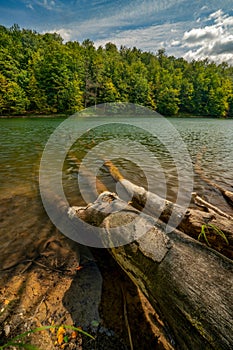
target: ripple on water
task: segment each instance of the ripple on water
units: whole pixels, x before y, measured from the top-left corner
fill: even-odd
[[[41,155],[45,144],[53,130],[61,123],[62,119],[39,119],[15,119],[0,120],[1,133],[0,144],[0,176],[1,230],[0,237],[2,245],[7,239],[11,242],[18,236],[21,240],[21,244],[26,239],[24,235],[29,235],[34,240],[38,232],[48,219],[41,204],[38,188],[38,172]],[[193,165],[195,164],[197,154],[202,152],[201,167],[205,175],[228,189],[232,191],[233,187],[232,175],[233,171],[233,120],[203,119],[199,118],[183,119],[168,119],[180,134],[188,149]],[[152,184],[155,192],[160,195],[166,195],[169,200],[176,200],[178,184],[176,163],[169,154],[168,150],[153,137],[140,133],[137,141],[142,140],[143,146],[148,148],[152,157],[144,155],[140,147],[136,147],[129,155],[137,154],[137,159],[141,159],[142,163],[137,164],[120,156],[114,160],[126,178],[137,184],[148,188],[148,184]],[[64,167],[64,186],[73,205],[77,202],[84,204],[78,188],[77,179],[73,175],[78,167],[73,163],[67,162]],[[216,205],[220,206],[223,210],[227,210],[227,205],[218,192],[203,182],[198,175],[194,175],[194,189],[202,196]],[[96,136],[89,133],[80,140],[75,146],[76,156],[81,159],[89,149],[97,144],[104,138],[112,137],[110,129],[102,134],[99,130]],[[98,176],[111,191],[116,191],[116,185],[106,170],[100,169]],[[114,136],[113,149],[117,150],[117,132],[121,135],[127,132],[123,129],[119,131],[112,130]],[[158,120],[150,120],[151,131],[156,130],[156,134],[160,132]],[[134,140],[135,134],[128,134],[123,136],[130,140]],[[158,163],[165,178],[165,184],[158,170]],[[186,166],[185,159],[180,165],[184,170]],[[166,137],[166,130],[161,130],[161,136]],[[169,143],[172,135],[167,135]],[[87,185],[84,191],[90,191]],[[144,117],[142,127],[146,121]]]

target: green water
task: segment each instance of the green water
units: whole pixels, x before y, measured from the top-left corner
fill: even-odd
[[[30,119],[24,118],[18,119],[0,119],[0,197],[7,197],[12,194],[22,191],[26,192],[36,188],[38,183],[38,172],[41,155],[49,136],[64,119],[60,118],[36,118]],[[169,122],[177,129],[186,145],[193,163],[195,164],[197,154],[202,153],[201,165],[206,175],[231,190],[233,183],[233,120],[190,118],[170,118]],[[148,148],[163,165],[163,171],[166,172],[168,196],[172,199],[172,192],[176,182],[176,169],[167,149],[149,135],[137,133],[137,142]],[[119,135],[122,130],[114,131],[114,140],[111,134],[111,126],[107,126],[105,130],[101,129],[94,133],[89,133],[82,138],[82,142],[77,142],[74,148],[77,156],[80,160],[88,149],[96,146],[104,140],[112,139],[112,144],[117,148],[122,141]],[[128,160],[121,159],[120,150],[118,163],[127,177],[139,184],[147,185],[142,170],[132,165]],[[159,176],[153,163],[153,159],[147,159],[140,148],[136,147],[133,152],[137,153],[140,164],[140,155],[148,181],[156,181],[159,188]],[[73,181],[72,168],[70,177],[69,171],[64,173],[66,180],[65,187],[77,186],[77,182]],[[205,186],[194,173],[195,187],[199,192],[203,192]],[[151,131],[158,130],[159,121],[148,119],[151,126]],[[110,186],[112,182],[107,173],[103,171],[101,175]],[[135,138],[135,133],[127,130],[126,135],[127,140]],[[140,126],[145,127],[147,121],[144,117]],[[99,154],[99,158],[107,156],[105,148],[103,154]],[[104,123],[109,123],[113,121],[110,117]],[[82,127],[85,122],[82,120]],[[112,150],[109,149],[109,156]],[[66,164],[68,169],[70,164]]]
[[[50,135],[65,119],[61,118],[17,118],[13,119],[0,119],[0,202],[1,206],[0,229],[0,246],[3,250],[13,238],[22,234],[26,237],[31,233],[31,238],[35,237],[48,222],[41,203],[38,187],[39,168],[41,156],[45,145]],[[162,140],[166,140],[166,147],[148,132],[127,128],[118,124],[108,125],[103,129],[90,130],[74,144],[73,149],[79,161],[92,149],[102,142],[110,139],[112,144],[103,150],[98,149],[99,159],[110,158],[113,149],[116,155],[120,145],[124,145],[127,152],[127,157],[122,157],[121,150],[114,160],[126,177],[137,184],[147,187],[149,182],[153,184],[156,193],[166,196],[169,200],[176,200],[178,184],[176,162],[170,154],[168,148],[172,149],[173,155],[178,156],[182,159],[180,148],[176,146],[173,138],[161,126],[160,120],[156,119],[143,117],[139,123],[137,119],[138,127],[150,129],[152,134],[163,135]],[[233,181],[233,120],[227,120],[199,118],[172,118],[168,120],[179,133],[187,148],[193,165],[195,164],[197,154],[202,153],[201,165],[205,175],[232,191]],[[67,197],[71,204],[86,203],[81,197],[77,180],[77,165],[71,160],[66,160],[63,170],[63,183]],[[214,204],[225,210],[230,211],[225,202],[218,193],[207,185],[193,171],[194,188],[199,194]],[[101,167],[97,174],[108,188],[113,191],[118,190],[105,168]],[[79,126],[88,129],[90,125],[88,120],[82,119],[76,125],[78,131]],[[88,162],[99,163],[98,157],[91,153]],[[84,180],[82,187],[87,194],[90,189]],[[185,157],[179,166],[185,168],[187,164]],[[105,122],[118,123],[117,119],[113,117]],[[130,142],[137,141],[134,147],[130,147]],[[164,194],[164,180],[166,184],[166,190]],[[145,153],[145,149],[149,149],[149,153]],[[133,156],[137,155],[136,162]],[[144,148],[139,148],[142,143]],[[64,129],[64,137],[67,137]]]
[[[0,119],[0,192],[1,196],[6,195],[19,189],[27,191],[35,186],[38,180],[37,176],[40,157],[47,140],[53,131],[63,120],[59,118],[54,119],[50,118],[35,118],[31,119],[25,118],[17,118],[13,119]]]
[[[19,188],[27,190],[36,186],[38,179],[38,168],[42,152],[49,137],[54,130],[64,119],[60,118],[46,118],[20,119],[0,119],[0,195],[2,196],[15,191]],[[206,119],[196,118],[174,118],[168,120],[177,129],[188,148],[191,158],[194,164],[196,155],[206,149],[202,156],[202,164],[205,174],[230,189],[232,188],[233,183],[232,179],[233,175],[233,120]],[[161,146],[158,150],[158,145],[150,137],[143,135],[138,135],[137,141],[142,143],[152,151],[154,146],[156,150],[156,155],[160,160],[164,157],[163,164],[167,168],[166,171],[172,174],[175,169],[171,167],[171,163],[166,149]],[[102,131],[96,135],[87,135],[85,145],[85,138],[76,147],[77,156],[80,157],[85,153],[86,146],[89,150],[92,142],[94,147],[103,139],[107,139],[106,134],[110,130],[107,130],[104,136]],[[136,181],[139,175],[134,169],[129,167],[129,163],[121,159],[120,164],[127,169],[130,177]],[[146,163],[147,170],[156,180],[156,173],[153,164],[153,159],[144,159],[142,153],[142,161]],[[157,120],[154,120],[150,130],[154,128],[158,130]],[[116,147],[119,145],[119,139],[114,133]],[[147,122],[144,117],[141,123],[142,129]],[[201,186],[197,176],[195,186]],[[135,149],[136,154],[138,151],[140,157],[140,149]],[[132,138],[136,136],[132,133]]]

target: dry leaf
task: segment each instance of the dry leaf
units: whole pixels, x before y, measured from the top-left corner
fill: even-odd
[[[57,332],[57,341],[60,346],[63,342],[64,338],[64,336],[66,332],[63,326],[60,326]]]
[[[50,331],[53,335],[55,332],[55,327],[51,327],[50,330]],[[52,320],[51,325],[52,326],[54,326],[55,322],[54,324],[54,320]]]
[[[72,340],[73,339],[76,339],[78,334],[76,331],[73,331],[71,335]]]

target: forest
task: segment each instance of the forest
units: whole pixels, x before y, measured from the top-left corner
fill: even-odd
[[[187,62],[185,59],[167,55],[164,49],[158,49],[156,53],[146,52],[136,48],[129,48],[122,46],[118,49],[114,43],[108,43],[103,47],[96,48],[91,40],[87,39],[82,42],[72,41],[64,43],[62,38],[59,34],[51,33],[40,34],[35,31],[20,28],[16,23],[10,29],[0,25],[0,115],[49,114],[70,114],[93,105],[108,102],[129,102],[143,105],[167,116],[171,116],[180,114],[219,117],[233,117],[233,67],[225,63],[217,64],[207,60]]]

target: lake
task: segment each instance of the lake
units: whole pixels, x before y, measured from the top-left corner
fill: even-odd
[[[181,187],[181,199],[187,195],[185,187],[188,182],[188,192],[190,185],[189,181],[193,176],[194,184],[194,190],[212,203],[219,206],[224,210],[230,211],[229,207],[217,192],[203,181],[190,167],[189,158],[193,166],[199,153],[201,167],[204,174],[227,189],[232,190],[233,182],[233,120],[205,118],[169,118],[165,125],[169,125],[167,131],[160,119],[148,117],[119,121],[115,116],[108,119],[100,119],[93,124],[92,118],[76,119],[77,141],[69,146],[69,136],[64,125],[64,138],[68,139],[68,148],[72,146],[72,151],[76,156],[78,161],[82,160],[87,168],[91,163],[90,171],[94,168],[97,175],[111,191],[118,191],[107,170],[102,166],[103,159],[112,159],[126,177],[138,185],[142,185],[171,200],[176,201],[178,187]],[[12,242],[12,238],[23,233],[26,238],[29,234],[33,237],[49,223],[41,202],[38,187],[39,169],[41,156],[47,141],[55,129],[63,122],[65,118],[22,118],[0,119],[1,136],[0,141],[0,179],[1,227],[0,240],[2,251],[11,245],[13,252],[16,248]],[[78,177],[77,164],[73,159],[66,159],[62,171],[62,178],[64,190],[71,205],[85,204],[92,197],[84,177]],[[59,159],[59,149],[53,151]],[[182,154],[185,145],[187,154]],[[98,123],[106,124],[98,127]],[[53,172],[52,164],[49,171]],[[54,172],[54,178],[58,175]],[[80,192],[84,195],[82,199]],[[78,135],[79,130],[83,131]]]

